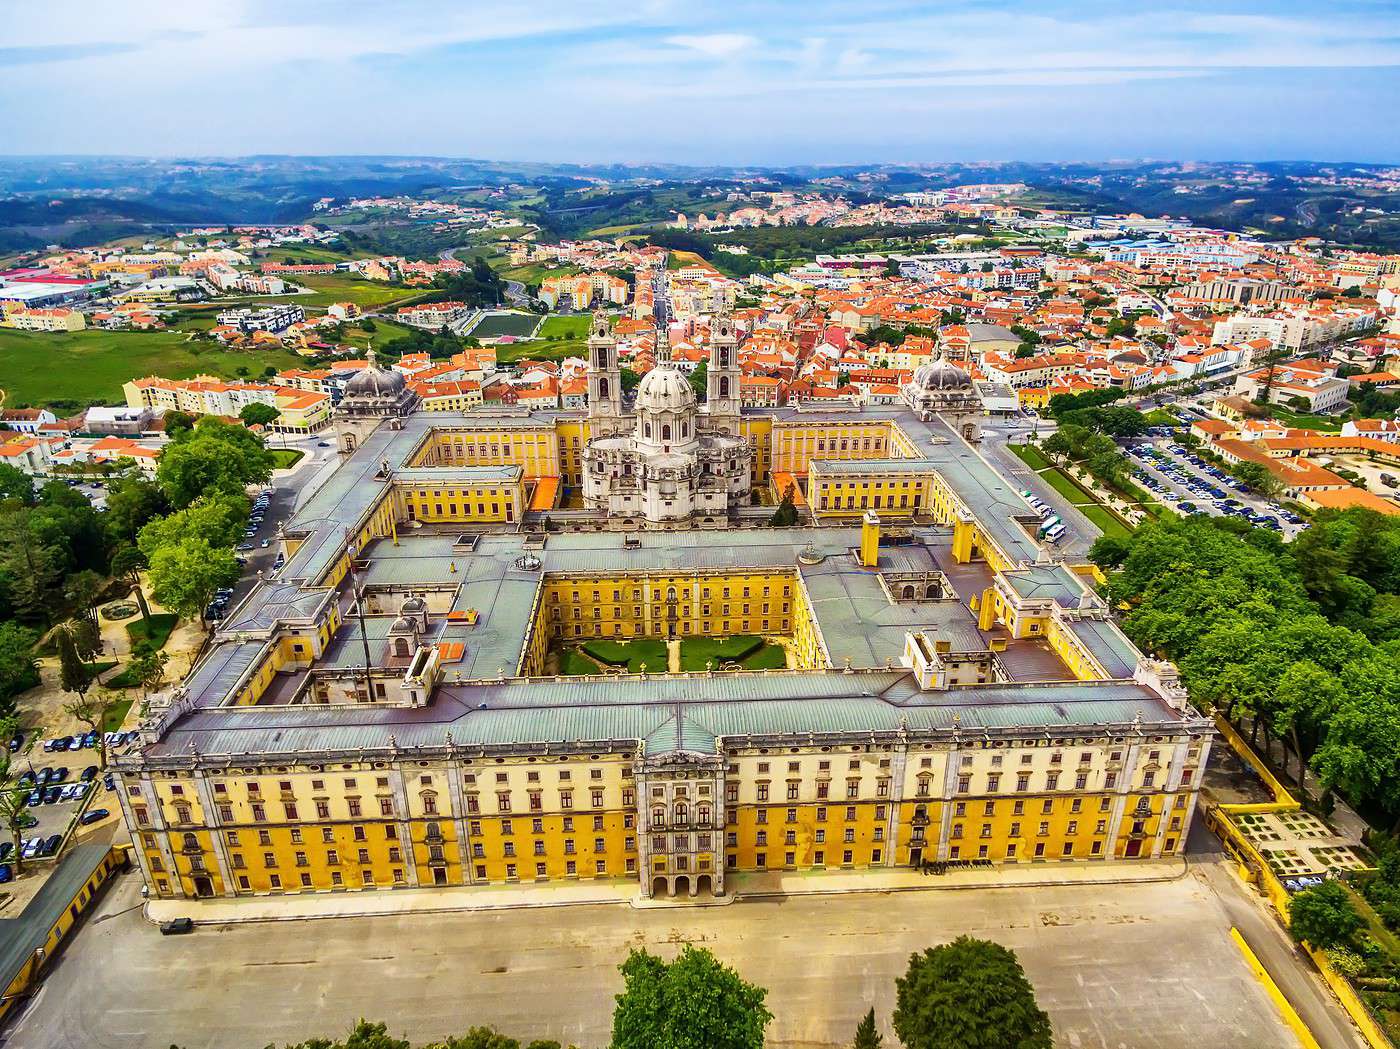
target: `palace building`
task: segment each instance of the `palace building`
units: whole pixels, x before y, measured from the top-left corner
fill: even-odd
[[[1212,724],[1192,709],[1171,665],[1145,658],[1118,629],[1081,567],[1059,560],[1036,539],[1039,517],[969,442],[967,388],[952,374],[925,375],[900,408],[741,409],[724,331],[714,345],[705,406],[663,361],[626,406],[606,324],[593,328],[588,413],[487,408],[461,414],[416,411],[404,388],[371,364],[341,402],[341,467],[303,502],[278,536],[287,562],[230,613],[185,681],[152,699],[138,750],[115,758],[121,802],[151,894],[161,897],[256,896],[615,879],[647,896],[728,894],[736,878],[767,871],[876,871],[938,863],[1087,863],[1171,856],[1183,848],[1212,739]],[[791,487],[801,495],[812,524],[773,529],[752,495]],[[763,646],[766,669],[752,668],[718,641],[746,637]]]

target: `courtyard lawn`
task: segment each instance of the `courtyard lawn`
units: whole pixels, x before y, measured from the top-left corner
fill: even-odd
[[[479,339],[498,338],[504,336],[513,336],[517,338],[526,338],[532,336],[540,322],[540,316],[531,313],[502,312],[485,314],[480,320],[467,334]]]
[[[715,670],[727,663],[737,663],[747,669],[770,669],[786,666],[786,656],[781,646],[773,644],[756,635],[736,635],[722,638],[708,637],[685,638],[681,643],[680,666],[682,671],[704,671],[708,662]]]
[[[600,668],[595,662],[584,655],[578,649],[570,647],[563,650],[560,655],[560,673],[566,676],[583,676],[596,675],[600,673]]]
[[[580,647],[585,654],[607,665],[620,668],[625,667],[630,673],[640,673],[644,663],[649,673],[666,673],[668,666],[668,651],[664,641],[646,638],[620,641],[598,639],[585,642]]]
[[[1269,412],[1273,418],[1291,427],[1338,433],[1347,420],[1347,416],[1304,414],[1276,405],[1269,405]]]
[[[276,448],[270,449],[274,459],[274,469],[286,469],[292,467],[303,458],[305,454],[302,450]]]
[[[172,613],[154,613],[150,615],[149,633],[145,622],[138,618],[127,624],[126,629],[133,648],[146,643],[155,649],[163,648],[178,622],[178,616]]]
[[[279,371],[305,362],[294,353],[280,349],[243,351],[225,349],[210,341],[188,339],[186,333],[175,331],[141,332],[113,332],[95,329],[69,333],[39,333],[0,329],[0,389],[4,390],[6,408],[67,402],[82,406],[97,403],[123,403],[122,384],[131,379],[152,375],[182,380],[205,372],[224,378],[237,378],[241,367],[247,376],[257,377],[269,366]]]
[[[549,342],[541,340],[533,340],[496,346],[497,363],[506,364],[525,359],[538,360],[561,361],[572,356],[586,359],[587,351],[587,339],[580,338]]]

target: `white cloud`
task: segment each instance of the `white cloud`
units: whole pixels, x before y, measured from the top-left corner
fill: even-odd
[[[676,35],[667,37],[664,42],[675,47],[696,51],[713,58],[729,57],[750,49],[759,42],[753,37],[745,34],[733,33],[712,33],[700,35]]]

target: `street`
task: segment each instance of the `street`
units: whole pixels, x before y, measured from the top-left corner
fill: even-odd
[[[670,955],[685,941],[704,945],[767,991],[774,1017],[767,1044],[788,1049],[834,1049],[848,1044],[860,1016],[873,1005],[888,1041],[895,988],[910,953],[965,933],[994,939],[1016,950],[1054,1025],[1057,1045],[1090,1049],[1279,1049],[1297,1044],[1228,936],[1231,923],[1239,925],[1327,1049],[1355,1049],[1345,1019],[1225,865],[1209,858],[1179,879],[1161,883],[832,895],[744,901],[720,908],[634,910],[624,904],[201,927],[186,937],[163,937],[141,916],[138,877],[124,874],[11,1027],[5,1045],[17,1049],[83,1046],[141,1049],[174,1043],[192,1049],[234,1049],[343,1033],[360,1016],[388,1021],[391,1032],[420,1042],[488,1023],[519,1039],[550,1038],[592,1049],[607,1042],[618,964],[634,946]]]

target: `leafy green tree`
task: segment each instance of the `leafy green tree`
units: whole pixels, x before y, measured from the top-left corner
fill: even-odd
[[[39,683],[37,664],[33,650],[37,640],[37,632],[14,622],[0,623],[0,711],[8,713],[13,706],[13,697]]]
[[[273,467],[273,456],[263,445],[261,439],[242,426],[227,424],[206,415],[190,430],[166,446],[157,469],[157,481],[170,503],[177,508],[184,508],[201,496],[221,493],[240,494],[249,484],[267,482]]]
[[[239,413],[240,420],[247,426],[261,425],[266,426],[276,421],[281,415],[280,411],[271,405],[260,403],[249,403]]]
[[[205,610],[218,588],[233,585],[240,576],[239,567],[231,550],[211,547],[205,539],[191,538],[157,548],[151,557],[148,575],[153,594],[160,603],[185,618],[198,617],[203,626]]]
[[[132,593],[136,600],[143,621],[149,628],[150,616],[149,606],[144,593],[141,573],[147,563],[145,555],[136,546],[122,546],[113,556],[110,569],[114,577],[127,579],[132,584]]]
[[[1317,948],[1326,948],[1345,943],[1363,924],[1363,919],[1356,909],[1348,892],[1338,881],[1325,881],[1320,885],[1306,889],[1294,895],[1289,904],[1289,925],[1291,934],[1299,942],[1306,942]]]
[[[80,657],[71,634],[67,629],[60,629],[57,633],[58,652],[60,663],[60,681],[63,691],[73,693],[81,699],[85,696],[92,684],[92,674],[89,667]]]
[[[79,658],[85,662],[91,662],[101,649],[100,631],[95,620],[82,615],[67,624],[65,631],[71,639]]]
[[[183,431],[189,431],[195,426],[195,417],[182,411],[174,410],[167,410],[163,416],[164,431],[169,438],[174,439]]]
[[[892,1025],[906,1049],[1053,1049],[1050,1019],[1037,1005],[1034,991],[1014,953],[994,942],[964,937],[911,956],[907,973],[896,980],[897,1002]]]
[[[0,500],[10,500],[20,505],[33,505],[35,497],[33,478],[7,463],[0,465]]]
[[[765,1005],[766,990],[744,982],[734,970],[721,964],[708,950],[686,945],[676,959],[669,963],[643,950],[634,949],[620,968],[626,987],[616,998],[610,1049],[763,1049],[764,1031],[773,1017]]]
[[[243,532],[250,504],[247,498],[240,493],[224,493],[202,496],[191,503],[184,509],[150,522],[142,529],[137,541],[141,552],[149,562],[159,548],[176,544],[185,540],[199,539],[216,548],[232,547]]]
[[[109,488],[105,525],[109,541],[115,546],[134,544],[141,528],[151,520],[169,512],[170,507],[160,487],[153,481],[139,475],[129,475],[112,483]]]
[[[30,791],[20,786],[11,771],[9,756],[7,752],[2,759],[5,766],[4,774],[0,776],[0,823],[4,824],[11,837],[13,848],[9,861],[13,864],[16,877],[23,872],[21,843],[29,814],[28,799]]]
[[[851,1049],[881,1049],[883,1039],[876,1026],[875,1013],[872,1006],[858,1026]]]

